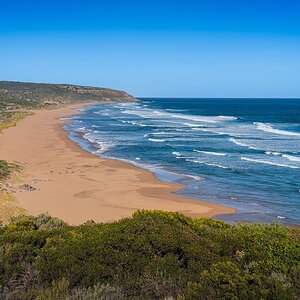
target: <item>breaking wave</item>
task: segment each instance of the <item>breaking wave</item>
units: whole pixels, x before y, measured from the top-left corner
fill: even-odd
[[[295,136],[300,137],[300,133],[293,132],[291,131],[276,129],[271,125],[259,122],[254,122],[253,124],[257,126],[255,127],[259,130],[266,132],[271,133],[288,136]]]
[[[264,160],[257,159],[253,159],[245,157],[241,157],[242,160],[251,162],[265,164],[281,167],[285,167],[295,169],[300,169],[300,167],[291,165],[289,165],[278,163],[273,162]]]

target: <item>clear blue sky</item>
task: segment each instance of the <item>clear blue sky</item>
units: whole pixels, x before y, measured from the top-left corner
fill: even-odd
[[[300,1],[282,0],[220,0],[192,1],[188,0],[116,1],[55,1],[3,1],[0,7],[0,80],[9,80],[60,83],[69,83],[109,87],[125,90],[136,96],[217,97],[300,97]]]

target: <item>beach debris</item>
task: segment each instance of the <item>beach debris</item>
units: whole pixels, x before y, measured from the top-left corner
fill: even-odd
[[[21,189],[23,189],[27,191],[34,191],[37,189],[33,187],[28,184],[24,184],[18,187]]]

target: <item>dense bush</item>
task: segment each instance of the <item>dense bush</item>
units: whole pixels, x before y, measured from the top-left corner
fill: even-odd
[[[158,211],[138,211],[132,217],[108,224],[96,224],[89,222],[85,225],[73,227],[46,215],[35,217],[21,217],[13,219],[11,223],[0,230],[0,285],[4,299],[187,299],[297,299],[300,295],[300,242],[300,231],[275,224],[240,224],[233,226],[207,218],[192,219],[178,213],[170,213]]]

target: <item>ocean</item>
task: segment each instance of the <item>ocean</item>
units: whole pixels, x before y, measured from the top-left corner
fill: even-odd
[[[131,163],[154,172],[159,179],[182,184],[185,188],[177,192],[184,196],[223,204],[238,209],[235,215],[224,215],[214,217],[229,222],[243,221],[272,222],[281,222],[287,224],[300,224],[300,99],[226,99],[144,98],[136,103],[99,104],[80,109],[82,114],[73,116],[65,127],[71,139],[76,142],[84,149],[103,157],[116,159]]]

